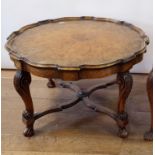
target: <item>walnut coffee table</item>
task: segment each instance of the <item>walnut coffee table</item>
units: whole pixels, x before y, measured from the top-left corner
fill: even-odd
[[[126,126],[128,122],[128,116],[125,110],[125,106],[126,100],[132,88],[132,78],[129,71],[132,67],[143,59],[143,55],[146,51],[146,47],[149,42],[149,40],[142,30],[126,22],[103,18],[87,17],[68,17],[50,20],[41,21],[24,27],[19,30],[14,32],[8,37],[8,41],[6,47],[12,60],[13,60],[16,67],[18,69],[14,78],[14,85],[17,91],[24,101],[25,106],[25,110],[23,113],[23,120],[26,125],[26,129],[23,134],[28,137],[32,136],[34,132],[33,126],[35,121],[41,117],[50,113],[58,112],[76,105],[78,102],[83,101],[83,104],[97,112],[105,113],[115,120],[117,122],[119,129],[119,136],[124,138],[129,134],[126,130]],[[41,77],[50,79],[48,85],[49,87],[57,85],[71,90],[76,93],[76,97],[71,100],[71,101],[56,108],[47,110],[40,113],[34,113],[33,104],[29,88],[31,81],[30,73]],[[89,99],[90,95],[96,90],[105,88],[114,84],[118,84],[119,88],[118,110],[115,112],[103,106],[95,104]],[[117,74],[116,80],[105,84],[96,85],[85,90],[81,90],[78,86],[68,81],[73,81],[83,79],[87,79],[102,78],[113,74]],[[52,79],[61,79],[56,82]],[[69,82],[62,82],[67,81]]]

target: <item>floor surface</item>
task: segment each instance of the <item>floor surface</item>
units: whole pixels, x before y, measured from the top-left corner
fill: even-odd
[[[35,126],[36,133],[34,137],[30,138],[25,138],[22,133],[24,129],[24,125],[21,120],[21,114],[24,108],[24,105],[21,99],[14,89],[12,80],[13,80],[14,71],[2,71],[2,154],[5,155],[152,155],[152,142],[147,142],[143,140],[143,135],[145,131],[149,129],[150,120],[149,105],[146,93],[146,75],[133,75],[134,83],[132,91],[127,101],[126,108],[129,115],[129,123],[128,127],[129,135],[128,139],[122,139],[116,136],[118,129],[116,123],[109,117],[103,114],[99,114],[85,107],[82,102],[71,108],[62,112],[48,115],[36,121]],[[46,87],[47,80],[33,76],[32,78],[31,89],[32,96],[34,103],[35,111],[41,111],[53,106],[53,105],[68,101],[74,95],[68,90],[58,88],[50,89]],[[92,95],[92,100],[99,104],[101,104],[116,110],[117,106],[118,88],[117,86],[112,86],[106,89],[97,91]],[[84,88],[104,81],[106,82],[116,77],[114,76],[109,78],[97,80],[86,80],[75,82],[80,86]]]

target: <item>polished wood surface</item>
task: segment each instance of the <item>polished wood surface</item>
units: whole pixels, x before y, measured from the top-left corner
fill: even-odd
[[[146,46],[149,42],[148,38],[142,30],[134,26],[123,21],[117,21],[112,19],[89,17],[73,17],[71,18],[68,17],[59,19],[43,21],[26,26],[15,32],[9,37],[7,42],[6,47],[9,52],[12,59],[19,60],[34,67],[53,68],[61,70],[76,70],[92,68],[94,69],[99,68],[103,68],[126,62],[135,59],[136,56],[142,54],[146,51]],[[21,62],[18,62],[17,67],[21,68]]]
[[[22,101],[17,92],[14,91],[14,87],[12,82],[15,72],[6,72],[2,71],[1,83],[2,87],[1,101],[2,107],[2,147],[2,155],[153,155],[153,143],[144,141],[143,138],[143,134],[148,128],[150,124],[150,110],[146,90],[146,81],[147,75],[133,75],[134,85],[130,96],[127,101],[126,106],[129,117],[129,123],[127,128],[130,132],[130,136],[124,140],[117,137],[117,130],[116,123],[111,118],[104,115],[98,114],[84,107],[82,103],[64,112],[50,115],[41,119],[35,124],[36,132],[36,136],[29,139],[25,138],[21,133],[24,128],[22,124],[20,114],[24,108]],[[57,88],[50,89],[46,87],[47,80],[32,75],[31,91],[36,109],[38,111],[49,108],[67,100],[73,96],[72,92]],[[114,110],[118,109],[115,103],[118,97],[117,86],[113,86],[106,89],[95,92],[91,99],[100,105],[106,105]],[[109,78],[93,80],[82,80],[76,83],[84,88],[95,84],[99,84],[102,82],[109,82],[113,78],[109,77]]]
[[[44,23],[39,25],[35,27],[29,28],[15,37],[11,43],[11,50],[15,52],[15,54],[20,56],[34,64],[43,65],[56,65],[64,67],[77,67],[85,65],[93,65],[97,66],[103,64],[117,63],[120,60],[125,59],[123,60],[131,59],[136,53],[145,49],[146,43],[144,37],[137,31],[133,28],[128,25],[121,23],[112,22],[110,21],[82,20],[76,19],[78,20],[54,22]]]
[[[64,80],[74,80],[94,78],[100,78],[120,72],[125,72],[132,68],[133,65],[141,61],[143,57],[143,53],[146,52],[146,47],[149,42],[149,39],[142,30],[138,28],[131,24],[127,23],[123,21],[118,21],[111,19],[104,18],[86,17],[66,17],[53,20],[40,21],[40,22],[25,26],[19,30],[14,32],[9,36],[6,48],[17,69],[26,71],[31,73],[35,75],[47,78],[60,78]]]

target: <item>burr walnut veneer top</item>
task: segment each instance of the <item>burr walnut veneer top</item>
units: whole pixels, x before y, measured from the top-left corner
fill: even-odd
[[[122,22],[105,19],[97,20],[88,19],[84,19],[74,18],[70,20],[66,20],[64,19],[56,21],[50,21],[40,22],[40,24],[35,24],[29,25],[12,34],[9,38],[9,40],[6,46],[12,56],[16,57],[32,65],[36,65],[45,66],[55,65],[63,67],[77,67],[85,65],[92,66],[113,64],[114,62],[125,61],[129,60],[134,56],[140,52],[144,52],[147,44],[148,40],[147,36],[138,28],[130,24]]]

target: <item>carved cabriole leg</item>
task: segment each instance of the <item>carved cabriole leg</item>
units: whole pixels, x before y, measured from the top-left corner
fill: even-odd
[[[29,86],[31,82],[31,78],[30,73],[23,71],[17,71],[15,76],[14,79],[14,85],[16,90],[19,94],[24,102],[25,106],[25,112],[24,110],[22,117],[23,115],[23,121],[26,125],[26,130],[25,128],[24,135],[27,137],[32,137],[30,136],[34,135],[33,124],[34,124],[34,120],[33,115],[34,117],[34,111],[33,104],[29,88]]]
[[[124,72],[122,73],[118,73],[117,77],[117,81],[119,85],[119,92],[118,109],[118,114],[117,123],[119,127],[119,130],[118,135],[123,138],[124,138],[128,136],[128,133],[126,129],[126,125],[128,124],[128,116],[126,112],[125,113],[125,108],[126,100],[129,95],[129,94],[131,91],[133,82],[131,74],[128,72]]]
[[[49,80],[47,84],[47,87],[52,88],[56,87],[55,83],[50,77]]]
[[[144,135],[144,139],[147,140],[152,141],[153,139],[153,70],[152,70],[149,75],[147,81],[147,89],[148,97],[150,105],[151,119],[151,124],[150,131],[146,132]]]

